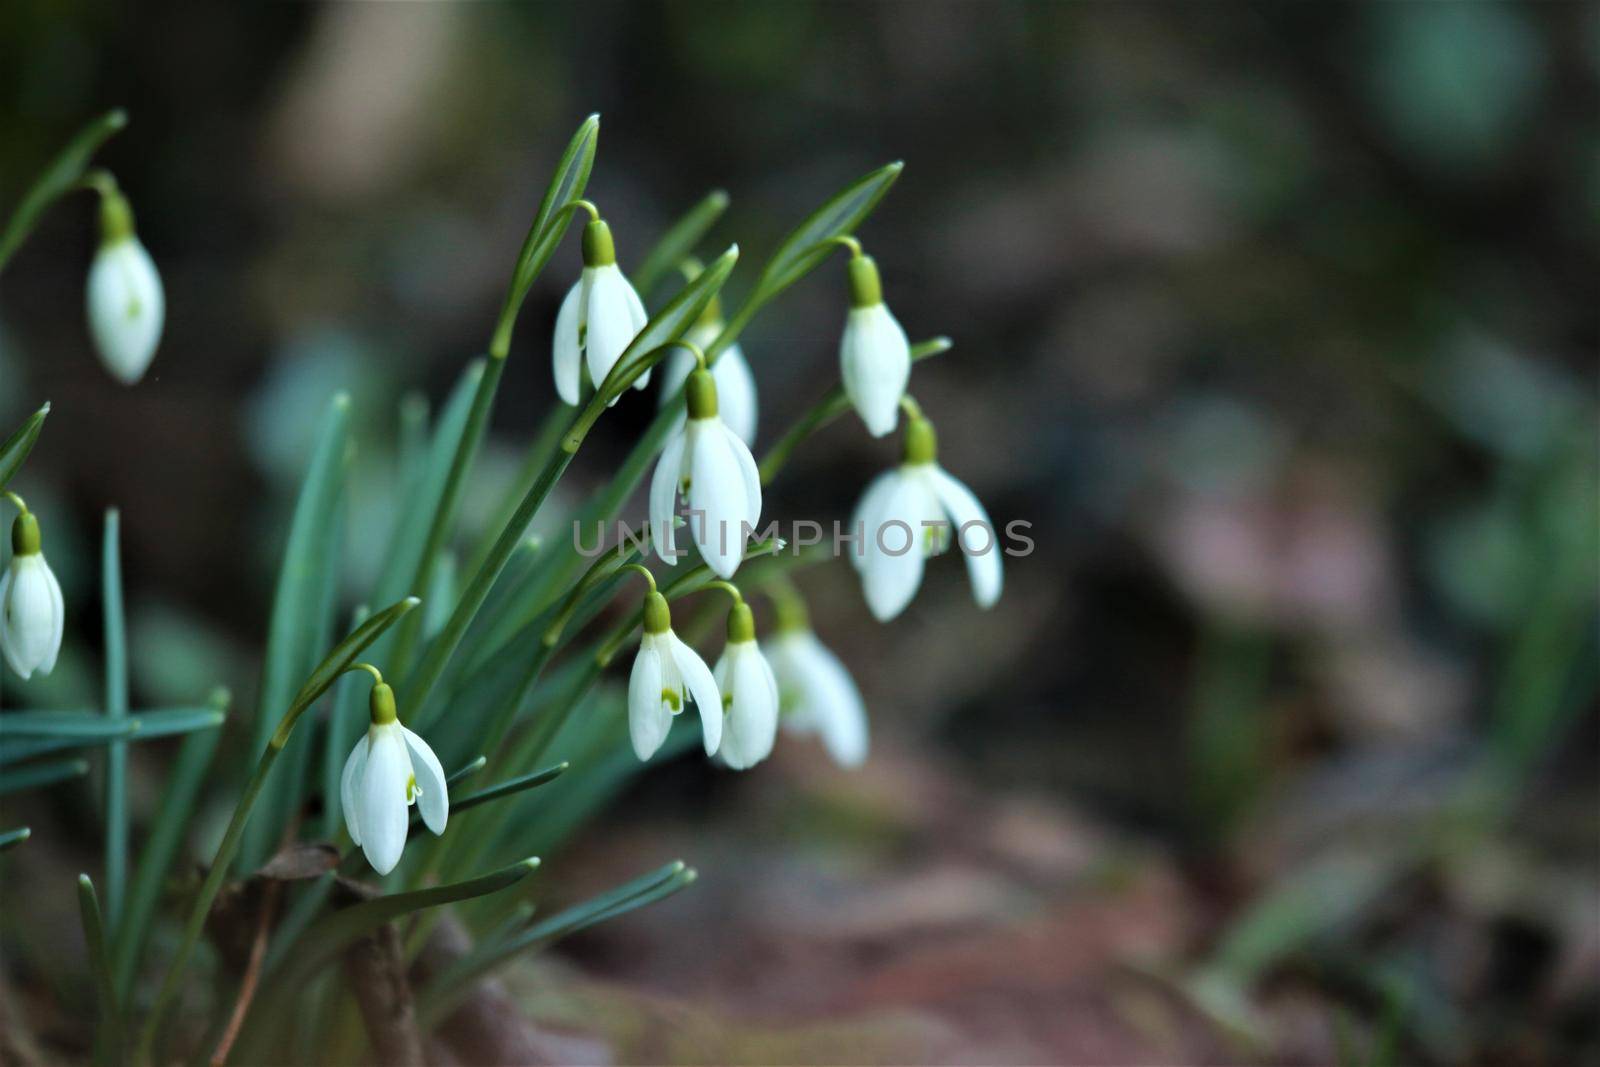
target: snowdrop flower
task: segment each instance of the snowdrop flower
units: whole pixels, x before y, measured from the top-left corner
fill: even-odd
[[[735,342],[725,349],[710,368],[718,392],[722,418],[726,425],[748,445],[753,446],[756,438],[758,407],[755,381],[739,345]],[[666,359],[662,372],[660,403],[663,407],[673,399],[696,365],[692,352],[686,348],[676,348]],[[700,320],[685,336],[686,341],[702,349],[712,344],[723,328],[719,299],[713,298]]]
[[[0,651],[11,668],[26,681],[35,671],[46,675],[53,671],[63,637],[64,609],[60,587],[41,551],[41,538],[37,519],[23,504],[20,498],[8,492],[7,496],[21,509],[12,527],[13,554],[8,568],[0,580]]]
[[[642,762],[648,760],[666,739],[674,719],[692,699],[699,711],[706,755],[716,754],[723,737],[723,706],[717,683],[702,659],[672,632],[669,606],[664,596],[655,590],[652,578],[652,588],[645,598],[642,642],[632,668],[628,692],[629,730],[635,753]]]
[[[393,692],[374,667],[358,663],[378,679],[370,694],[370,728],[348,756],[341,779],[340,801],[352,842],[360,847],[376,873],[386,876],[399,862],[409,833],[409,805],[416,804],[428,829],[437,835],[445,831],[450,803],[442,765],[424,740],[398,721]]]
[[[841,661],[817,639],[812,631],[803,624],[782,627],[769,643],[770,665],[777,683],[783,726],[794,733],[818,733],[833,759],[844,767],[856,767],[865,761],[869,748],[867,715],[859,690]]]
[[[937,444],[934,428],[908,396],[904,404],[908,412],[903,462],[899,468],[881,475],[871,483],[857,507],[852,525],[863,537],[851,560],[860,574],[868,606],[879,622],[892,620],[911,602],[920,585],[925,557],[945,551],[953,534],[967,557],[968,571],[977,605],[986,609],[998,601],[1003,583],[999,545],[986,511],[967,487],[944,471],[936,462]]]
[[[559,310],[553,338],[554,377],[559,396],[568,405],[578,406],[583,388],[597,389],[625,350],[649,319],[641,300],[616,263],[614,244],[608,225],[596,215],[586,226],[582,238],[583,270],[579,281],[570,289]],[[648,371],[635,382],[635,388],[645,388],[649,378]]]
[[[873,437],[883,437],[895,429],[898,419],[898,407],[909,380],[911,363],[908,336],[883,301],[880,277],[874,259],[861,253],[852,237],[844,240],[854,252],[849,262],[851,303],[840,345],[841,374],[846,394]]]
[[[669,439],[653,475],[649,498],[650,515],[657,554],[670,565],[676,565],[674,510],[680,492],[689,501],[689,530],[703,558],[718,576],[731,579],[743,558],[746,541],[757,525],[761,509],[761,487],[758,469],[747,445],[725,425],[718,413],[718,391],[712,373],[700,366],[689,374],[685,390],[687,417],[684,427]]]
[[[86,308],[90,331],[104,367],[125,385],[135,384],[143,377],[153,358],[162,334],[165,308],[162,283],[152,259],[135,234],[131,208],[113,184],[101,189],[101,244],[90,269],[86,295]]]
[[[743,599],[737,599],[728,617],[726,647],[713,672],[714,680],[720,693],[725,715],[720,755],[729,767],[738,770],[750,768],[770,755],[776,737],[779,709],[779,690],[773,671],[756,641],[753,613]]]

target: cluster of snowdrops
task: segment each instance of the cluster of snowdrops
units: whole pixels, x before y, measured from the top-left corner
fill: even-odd
[[[646,389],[655,369],[661,404],[680,413],[655,465],[648,491],[648,535],[655,559],[670,568],[688,553],[678,545],[683,534],[716,577],[709,584],[731,596],[724,648],[714,667],[674,632],[670,607],[650,569],[635,561],[622,565],[646,582],[640,641],[627,688],[628,730],[638,759],[647,761],[662,746],[676,717],[695,705],[707,754],[733,769],[750,768],[771,754],[780,727],[818,734],[838,762],[855,766],[867,757],[868,723],[860,694],[844,664],[814,636],[796,590],[785,582],[770,591],[778,618],[773,634],[758,636],[754,613],[734,581],[744,561],[781,544],[756,541],[764,513],[763,474],[752,453],[759,422],[758,386],[750,364],[723,318],[716,292],[700,296],[694,316],[664,338],[648,336],[651,316],[619,263],[609,225],[594,203],[574,196],[547,212],[552,220],[586,214],[581,236],[582,272],[559,307],[550,344],[556,392],[584,428],[633,389]],[[934,424],[907,392],[914,360],[907,335],[886,304],[878,266],[844,226],[835,226],[801,253],[819,262],[836,248],[847,254],[848,304],[838,356],[844,396],[872,437],[902,432],[901,462],[867,484],[851,523],[861,534],[849,552],[871,612],[882,622],[898,616],[918,592],[925,559],[958,544],[965,553],[976,602],[987,609],[1000,597],[1003,570],[987,514],[973,494],[939,464]],[[352,664],[371,673],[370,725],[344,763],[339,800],[350,836],[380,875],[395,868],[405,847],[412,804],[433,833],[443,833],[450,813],[447,776],[426,740],[401,723],[393,691],[373,664]],[[159,272],[138,237],[126,198],[107,174],[95,171],[80,184],[100,194],[102,242],[89,274],[87,310],[91,335],[106,369],[130,386],[142,379],[160,345],[165,303]],[[20,677],[52,671],[65,625],[62,595],[44,555],[40,524],[20,496],[5,492],[16,509],[10,565],[0,582],[0,654]],[[702,268],[686,255],[677,265],[692,279]],[[509,347],[509,326],[497,334],[497,350]],[[974,526],[988,530],[988,537],[968,537]]]

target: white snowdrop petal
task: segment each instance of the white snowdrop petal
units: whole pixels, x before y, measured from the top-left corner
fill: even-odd
[[[87,313],[91,334],[104,365],[119,380],[132,386],[143,377],[157,349],[164,323],[164,290],[152,259],[137,238],[131,237],[99,248],[90,270],[86,296]]]
[[[861,541],[849,543],[848,551],[852,563],[859,573],[865,565],[867,546],[871,544],[881,523],[884,505],[892,496],[899,483],[901,473],[896,469],[881,473],[871,482],[862,496],[852,517],[849,534],[861,533]]]
[[[770,756],[776,734],[778,715],[776,686],[765,660],[753,642],[749,642],[731,659],[724,691],[732,693],[722,750],[723,758],[731,768],[746,769]]]
[[[614,263],[604,267],[590,268],[593,272],[586,321],[586,358],[591,378],[598,388],[637,333],[628,298],[631,289]]]
[[[744,477],[730,445],[730,437],[717,419],[691,420],[688,426],[690,486],[688,495],[691,512],[689,527],[702,556],[716,574],[725,579],[733,577],[743,557],[742,525],[747,519]]]
[[[670,566],[676,566],[676,555],[674,522],[678,491],[683,469],[687,435],[680,433],[670,438],[663,450],[652,478],[649,494],[649,510],[656,555]]]
[[[642,761],[648,760],[665,740],[672,723],[671,714],[664,709],[662,700],[663,684],[662,658],[655,639],[647,634],[635,659],[630,677],[628,699],[630,737],[637,757]]]
[[[756,384],[752,373],[739,345],[733,344],[723,351],[711,369],[718,390],[720,418],[748,447],[755,445],[758,420],[758,402]],[[688,355],[691,365],[694,357]]]
[[[402,855],[409,827],[407,789],[412,773],[411,762],[401,735],[392,727],[379,726],[370,730],[370,750],[357,797],[363,851],[376,872],[383,876],[395,868]]]
[[[805,673],[809,680],[817,727],[832,757],[843,766],[854,767],[865,761],[869,749],[868,726],[865,708],[858,689],[845,666],[834,654],[813,637],[807,639],[802,653]]]
[[[46,676],[52,672],[56,663],[64,634],[64,602],[59,583],[41,555],[41,566],[46,577],[53,623],[45,653],[37,669]]]
[[[928,475],[931,486],[952,524],[951,538],[959,544],[966,557],[968,571],[975,599],[980,607],[987,609],[999,600],[1003,582],[1002,551],[988,514],[976,497],[965,485],[937,466],[933,466]],[[960,530],[971,522],[987,528],[987,532],[974,525],[963,538]],[[977,551],[968,551],[968,544]]]
[[[670,646],[670,653],[679,673],[699,711],[704,735],[704,747],[708,756],[716,753],[721,742],[723,721],[723,710],[720,693],[710,670],[694,650],[669,631],[664,639]]]
[[[744,490],[745,504],[744,520],[753,530],[758,528],[763,499],[759,468],[746,442],[724,422],[722,427],[728,450],[737,462]],[[745,539],[741,537],[741,551]]]
[[[882,507],[879,519],[865,532],[866,544],[861,572],[864,593],[870,610],[878,621],[887,622],[900,614],[915,596],[922,580],[924,561],[922,520],[928,513],[926,488],[914,480],[902,477]]]
[[[400,728],[411,760],[412,772],[415,776],[420,793],[417,802],[423,821],[430,831],[437,835],[444,833],[447,824],[449,804],[445,773],[440,762],[431,748],[418,734],[402,725]]]
[[[340,791],[340,801],[346,825],[354,845],[361,846],[361,837],[358,810],[359,799],[358,788],[362,782],[368,758],[370,743],[368,735],[363,734],[356,743],[348,757],[341,776]]]
[[[864,308],[854,308],[849,312],[841,342],[841,377],[852,404],[873,436],[882,437],[893,431],[898,421],[898,406],[909,380],[910,370],[909,342],[903,330],[883,303]]]
[[[0,647],[7,661],[22,678],[27,679],[36,671],[47,675],[53,668],[59,651],[64,621],[61,594],[57,581],[41,553],[30,554],[13,558],[5,576],[3,589],[0,593]]]
[[[9,593],[12,582],[12,570],[8,567],[0,578],[0,653],[12,670],[25,680],[31,675],[32,667],[24,664],[15,656],[15,641],[12,635],[12,628]]]
[[[579,405],[582,356],[580,341],[581,302],[583,285],[581,279],[570,288],[560,307],[556,321],[553,339],[553,364],[555,384],[558,394],[564,403],[574,406]]]

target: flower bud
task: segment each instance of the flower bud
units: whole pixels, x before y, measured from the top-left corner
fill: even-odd
[[[155,353],[163,330],[165,308],[163,286],[153,261],[135,234],[131,209],[120,191],[110,190],[101,197],[101,244],[89,272],[86,299],[87,316],[92,337],[105,368],[123,384],[133,385],[143,377]]]

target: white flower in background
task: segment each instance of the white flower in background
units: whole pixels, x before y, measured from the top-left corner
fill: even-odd
[[[943,470],[936,461],[936,437],[932,424],[909,404],[913,411],[906,426],[904,461],[896,470],[884,473],[871,483],[858,505],[851,525],[864,536],[850,557],[861,577],[868,606],[878,621],[886,622],[900,614],[915,596],[921,582],[925,557],[944,552],[954,536],[965,554],[976,603],[986,610],[998,600],[1002,587],[1001,549],[986,511],[968,488]]]
[[[131,211],[125,198],[113,188],[103,192],[101,204],[101,243],[90,270],[86,294],[86,309],[91,335],[105,368],[124,384],[133,385],[143,377],[152,360],[162,334],[165,308],[162,282],[153,261],[135,234]]]
[[[711,372],[698,368],[690,374],[685,388],[687,419],[682,430],[669,439],[656,468],[650,488],[649,509],[657,555],[670,565],[676,565],[674,510],[680,492],[690,507],[688,529],[706,563],[724,580],[733,576],[743,558],[746,541],[758,524],[762,498],[759,471],[747,445],[718,416],[718,392]]]
[[[728,617],[727,644],[712,674],[721,696],[726,718],[719,753],[728,766],[737,770],[750,768],[770,755],[775,741],[779,711],[779,690],[774,674],[756,640],[753,615],[749,606],[741,600],[736,602]]]
[[[711,756],[719,750],[723,731],[723,708],[718,686],[711,672],[699,655],[672,632],[667,600],[653,589],[645,598],[642,644],[633,664],[628,691],[629,727],[633,747],[640,761],[648,760],[666,739],[675,716],[692,700],[699,710],[706,754]]]
[[[613,241],[607,223],[597,218],[586,225],[582,238],[583,270],[579,281],[570,289],[558,312],[553,339],[554,376],[558,394],[566,404],[578,406],[586,379],[589,390],[598,387],[649,319],[641,300],[617,265]],[[635,388],[645,388],[650,376],[648,371],[635,382]]]
[[[758,406],[755,380],[739,345],[735,342],[724,350],[710,369],[717,388],[721,416],[725,424],[750,447],[755,443],[758,418]],[[671,401],[697,363],[692,352],[685,348],[678,348],[669,354],[663,366],[660,385],[660,407]],[[719,301],[714,297],[700,322],[685,335],[685,341],[703,349],[711,345],[720,333],[723,325],[718,307]]]
[[[24,508],[14,522],[12,532],[13,555],[5,574],[0,577],[0,652],[14,671],[26,681],[35,671],[47,675],[52,671],[58,656],[64,629],[64,607],[60,587],[41,551],[41,541],[37,519]]]
[[[873,437],[883,437],[895,429],[898,419],[898,408],[909,381],[911,363],[908,336],[883,301],[880,278],[872,257],[858,254],[849,260],[851,303],[840,346],[841,374],[846,394]]]
[[[374,687],[370,698],[371,722],[367,734],[359,740],[348,758],[341,779],[341,804],[352,842],[361,847],[369,863],[378,874],[387,875],[400,861],[409,831],[409,806],[416,803],[426,826],[436,835],[445,832],[450,800],[441,763],[424,740],[398,721],[392,689],[380,680]]]
[[[768,643],[768,657],[777,683],[783,726],[796,733],[818,733],[833,759],[845,767],[856,767],[865,761],[869,745],[868,721],[860,693],[843,663],[819,641],[808,627],[782,628]]]

